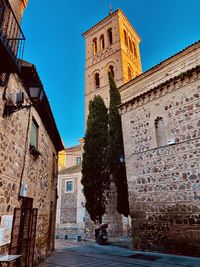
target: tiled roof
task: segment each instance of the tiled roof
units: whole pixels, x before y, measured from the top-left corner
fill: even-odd
[[[61,175],[67,174],[71,174],[81,172],[81,165],[74,165],[74,166],[60,170],[58,174]]]
[[[198,44],[200,44],[200,40],[196,41],[195,43],[191,44],[178,52],[174,54],[168,58],[164,60],[147,70],[136,77],[128,82],[124,84],[117,89],[122,90],[129,86],[129,84],[130,84],[134,81],[136,81],[142,79],[144,75],[149,75],[147,74],[152,72],[150,71],[156,71],[156,69],[157,69],[164,63],[168,61],[174,57],[175,57],[187,50]]]

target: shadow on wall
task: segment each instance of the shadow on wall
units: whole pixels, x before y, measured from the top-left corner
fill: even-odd
[[[191,256],[200,256],[200,207],[194,203],[184,204],[173,204],[169,203],[167,210],[160,208],[160,212],[157,212],[153,206],[158,205],[155,203],[148,203],[148,209],[146,203],[140,203],[136,202],[134,205],[134,209],[131,213],[133,244],[133,249],[138,249],[163,252],[173,254],[181,254]],[[152,211],[155,210],[155,212],[149,212],[150,205],[152,205]]]

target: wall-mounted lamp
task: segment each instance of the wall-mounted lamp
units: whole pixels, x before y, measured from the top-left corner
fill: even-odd
[[[30,86],[29,89],[29,94],[30,98],[32,103],[28,105],[24,105],[24,93],[22,92],[17,93],[16,96],[15,104],[11,103],[12,102],[7,100],[9,99],[6,99],[6,102],[4,108],[4,113],[3,115],[4,117],[9,116],[13,113],[25,108],[28,109],[33,105],[31,104],[33,103],[35,104],[39,104],[42,100],[44,96],[44,94],[43,90],[41,86]]]

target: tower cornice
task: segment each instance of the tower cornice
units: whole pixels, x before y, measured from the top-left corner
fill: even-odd
[[[139,35],[129,22],[127,18],[124,13],[123,13],[121,9],[117,9],[117,10],[110,14],[102,20],[96,24],[88,30],[83,33],[82,35],[85,39],[86,37],[94,33],[104,26],[106,26],[108,22],[114,18],[115,17],[119,17],[124,21],[126,25],[133,33],[138,39],[138,41],[141,41],[141,39]]]

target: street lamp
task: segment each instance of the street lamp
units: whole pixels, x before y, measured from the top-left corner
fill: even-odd
[[[29,94],[32,102],[35,103],[39,104],[42,100],[44,96],[44,90],[43,92],[41,85],[40,87],[36,86],[30,86],[29,89]]]
[[[29,89],[29,96],[32,103],[31,103],[28,105],[24,105],[24,92],[18,92],[15,96],[15,103],[14,105],[10,98],[9,97],[5,97],[6,102],[4,108],[4,113],[3,115],[4,117],[9,116],[13,113],[25,108],[28,109],[34,104],[38,104],[43,100],[44,94],[43,88],[40,86],[31,86],[27,89]]]

